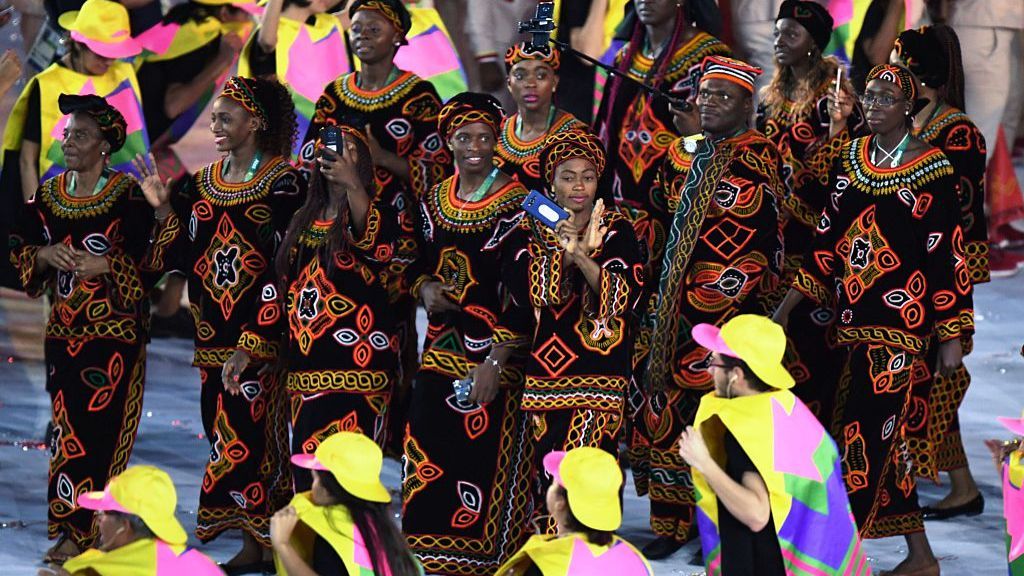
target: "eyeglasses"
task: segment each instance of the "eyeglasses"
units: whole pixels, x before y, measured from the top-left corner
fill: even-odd
[[[884,108],[888,108],[893,106],[902,100],[887,94],[876,95],[876,94],[867,93],[860,97],[860,100],[864,108],[875,107]]]
[[[704,89],[698,90],[697,101],[705,103],[715,102],[724,104],[729,102],[732,98],[728,93],[722,92],[714,92]]]
[[[733,368],[734,367],[729,365],[720,363],[709,363],[705,369],[710,372],[714,368],[718,368],[726,370]]]

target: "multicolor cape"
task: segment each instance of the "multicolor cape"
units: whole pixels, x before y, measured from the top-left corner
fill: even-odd
[[[41,119],[39,170],[40,183],[66,170],[61,143],[67,119],[59,110],[58,98],[61,93],[84,95],[95,94],[105,98],[108,103],[119,110],[127,122],[126,139],[124,146],[110,157],[110,167],[117,171],[137,174],[130,162],[137,154],[148,154],[150,143],[144,120],[140,91],[132,64],[117,60],[103,76],[84,75],[54,63],[31,79],[18,98],[10,115],[4,132],[3,147],[5,151],[19,150],[22,144],[25,122],[36,120],[26,118],[30,93],[38,85]]]
[[[335,16],[328,14],[316,14],[312,26],[282,16],[279,21],[275,61],[276,78],[289,87],[297,118],[297,135],[292,156],[293,161],[297,159],[315,109],[315,104],[322,94],[325,86],[343,74],[353,70],[341,23]],[[250,54],[253,42],[257,41],[258,34],[253,34],[246,43],[239,58],[238,75],[251,78]]]
[[[723,438],[725,429],[732,433],[758,470],[768,489],[772,515],[787,575],[870,576],[871,570],[861,545],[847,496],[836,445],[807,407],[789,391],[777,391],[729,399],[717,397],[713,391],[702,398],[694,424],[700,428],[711,454],[720,465],[725,459]],[[707,572],[710,576],[721,575],[722,548],[718,526],[718,501],[703,475],[694,470],[693,477],[697,500],[697,516]]]
[[[644,556],[628,542],[614,535],[611,545],[603,546],[591,544],[577,534],[560,537],[549,535],[535,535],[530,538],[519,551],[506,562],[495,574],[518,576],[526,573],[531,565],[536,566],[544,575],[573,576],[591,576],[601,574],[620,576],[650,576],[654,573]]]
[[[1003,483],[1004,515],[1006,523],[1007,556],[1010,576],[1024,576],[1024,448],[1010,454],[1003,466]]]
[[[412,17],[412,27],[407,37],[409,44],[399,49],[394,57],[394,63],[399,69],[410,71],[433,84],[441,99],[445,102],[455,95],[467,90],[467,82],[466,75],[449,34],[436,9],[410,6],[409,11]]]
[[[173,546],[152,538],[135,541],[105,553],[97,549],[90,549],[65,563],[63,569],[70,573],[96,573],[105,576],[174,576],[184,574],[191,576],[217,576],[223,574],[222,570],[211,560],[197,550],[183,546]]]

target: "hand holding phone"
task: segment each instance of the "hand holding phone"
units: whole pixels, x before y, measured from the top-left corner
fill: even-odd
[[[522,209],[546,226],[554,230],[559,221],[568,219],[570,215],[568,211],[559,206],[553,201],[546,196],[533,189],[522,204]]]

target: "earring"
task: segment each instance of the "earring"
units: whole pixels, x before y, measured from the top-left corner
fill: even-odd
[[[808,50],[807,55],[807,56],[809,59],[812,58],[813,54],[812,50]]]

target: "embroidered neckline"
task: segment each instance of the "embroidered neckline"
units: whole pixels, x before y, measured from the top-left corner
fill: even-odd
[[[112,171],[104,187],[94,195],[82,197],[73,196],[67,192],[67,184],[68,172],[64,172],[44,182],[39,193],[39,199],[56,217],[71,219],[76,219],[100,215],[108,212],[122,194],[130,189],[135,183],[133,179],[120,172]]]
[[[389,107],[407,95],[421,80],[418,76],[411,72],[402,71],[396,79],[378,90],[368,90],[360,88],[356,82],[358,73],[354,72],[342,76],[334,81],[335,90],[342,101],[347,105],[358,110],[365,112]]]
[[[962,111],[954,107],[950,107],[936,116],[916,134],[918,138],[930,143],[936,138],[950,125],[963,122],[966,123],[969,119],[967,115]]]
[[[447,230],[468,233],[486,230],[495,215],[519,208],[519,204],[527,192],[518,181],[512,180],[489,195],[476,202],[468,201],[464,202],[457,197],[458,183],[458,176],[454,175],[435,186],[428,197],[428,201],[441,226]]]
[[[903,188],[918,188],[945,176],[954,174],[952,166],[942,152],[936,148],[929,149],[916,158],[895,168],[886,168],[873,165],[870,160],[871,135],[854,140],[845,147],[841,154],[842,169],[850,178],[850,185],[864,193],[878,196],[892,194]]]
[[[515,118],[518,117],[518,113],[508,117],[503,121],[499,136],[496,151],[503,159],[520,162],[541,152],[548,137],[574,127],[577,121],[573,115],[563,110],[558,110],[557,114],[547,132],[532,140],[523,140],[515,134]]]
[[[292,166],[278,155],[264,161],[252,179],[248,182],[234,183],[225,181],[221,175],[223,159],[217,161],[201,169],[196,176],[198,186],[201,195],[215,205],[230,206],[242,204],[262,198],[267,195],[273,182],[285,171]]]
[[[724,46],[718,39],[702,31],[698,31],[690,40],[677,47],[672,54],[670,62],[661,81],[674,80],[679,76],[686,73],[694,66],[701,63],[706,56],[720,51],[719,45]],[[643,55],[641,50],[636,50],[633,61],[629,63],[628,74],[636,79],[647,79],[655,61]]]

